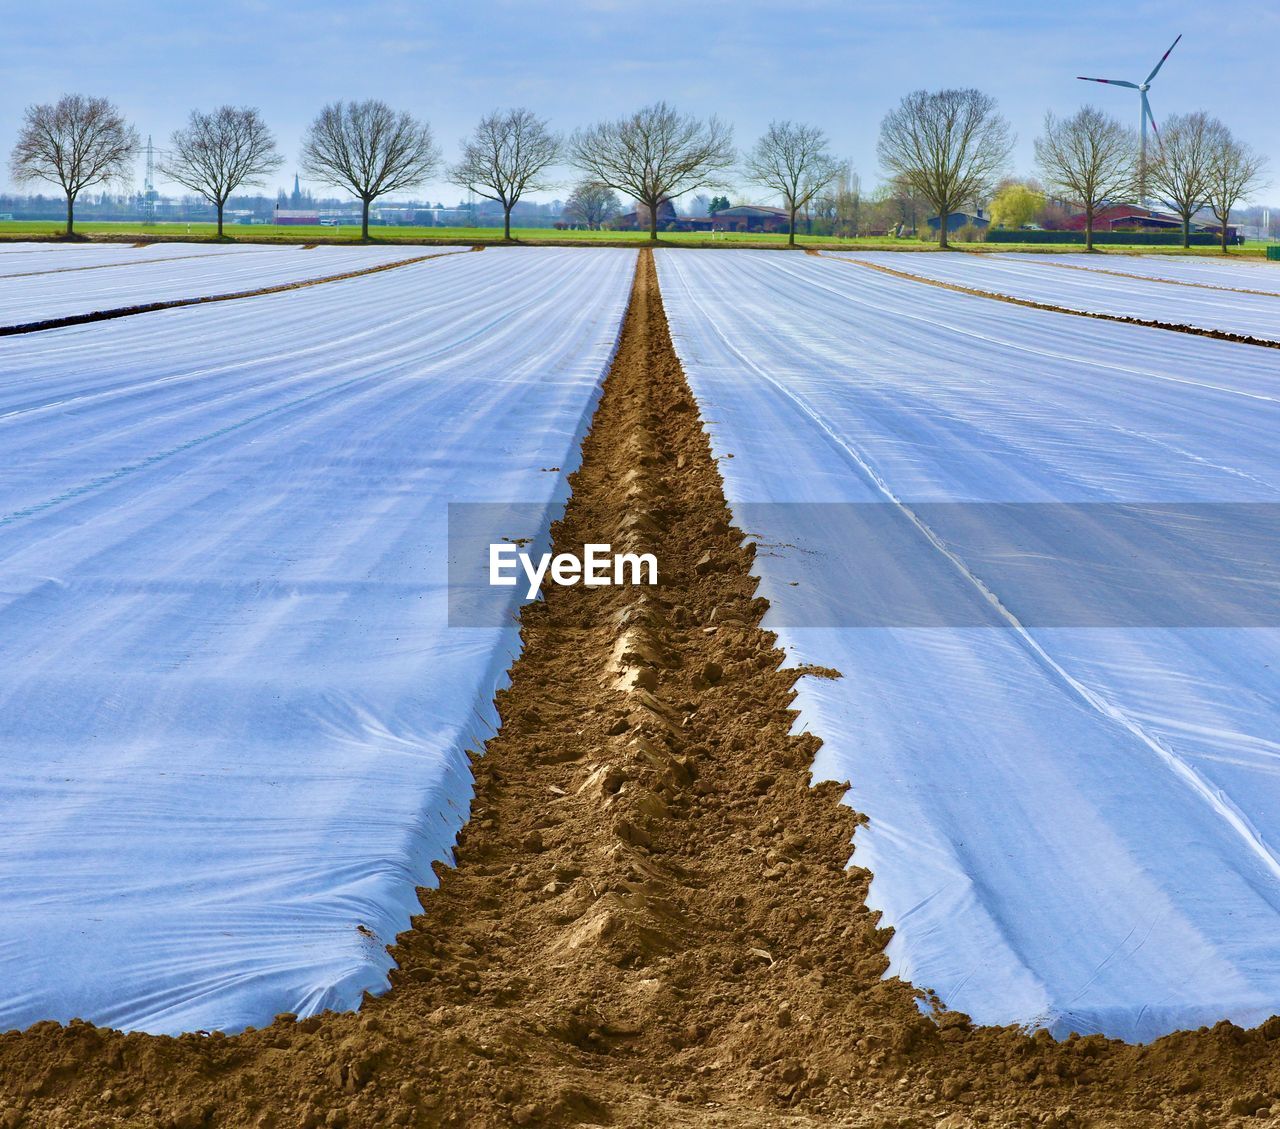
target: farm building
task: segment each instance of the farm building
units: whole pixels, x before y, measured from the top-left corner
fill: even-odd
[[[1173,213],[1149,208],[1134,204],[1116,204],[1098,211],[1094,217],[1094,231],[1180,231],[1182,226],[1181,218]],[[1221,225],[1209,215],[1199,215],[1192,220],[1191,228],[1192,232],[1207,232],[1217,234],[1221,232]],[[1066,229],[1084,231],[1086,220],[1082,212],[1068,218],[1064,225]],[[1228,238],[1233,241],[1236,237],[1236,227],[1229,225],[1227,231]]]
[[[967,226],[971,226],[984,229],[989,226],[989,220],[981,215],[981,208],[974,214],[958,211],[949,213],[947,220],[947,232],[953,233]],[[931,230],[937,231],[939,227],[939,216],[935,215],[927,218],[926,223]]]
[[[634,210],[618,215],[612,225],[619,230],[636,230],[647,229],[650,224],[650,212],[646,205],[638,203]],[[658,210],[657,225],[660,230],[666,230],[669,226],[680,222],[673,203],[668,197],[660,202]]]
[[[316,225],[320,223],[320,216],[317,210],[306,210],[284,209],[277,206],[274,211],[273,222],[278,225],[287,226]]]
[[[706,217],[684,217],[681,221],[682,226],[689,230],[716,230],[738,232],[785,232],[789,225],[789,213],[781,208],[755,205],[736,205],[729,208],[720,210]]]
[[[750,232],[786,232],[789,222],[788,212],[779,208],[755,205],[737,205],[706,216],[679,216],[671,202],[666,199],[659,208],[658,226],[660,230]],[[649,225],[648,208],[639,204],[634,211],[622,214],[614,222],[614,227],[621,230],[647,229]]]

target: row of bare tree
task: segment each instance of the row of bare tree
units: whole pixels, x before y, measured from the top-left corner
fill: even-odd
[[[590,186],[623,192],[649,211],[651,237],[656,240],[659,210],[663,202],[719,179],[736,164],[731,128],[716,119],[700,120],[659,102],[620,120],[602,122],[565,138],[530,110],[518,108],[487,114],[463,144],[459,161],[445,172],[451,182],[502,204],[505,236],[509,240],[511,208],[527,193],[553,187],[548,170],[566,159],[585,172]],[[370,204],[381,196],[431,180],[441,169],[440,153],[428,124],[376,100],[327,104],[303,137],[301,167],[308,176],[345,189],[362,202],[362,237],[367,239]],[[12,179],[20,183],[40,179],[60,185],[67,199],[67,234],[74,233],[74,200],[85,188],[123,179],[140,146],[139,134],[107,99],[67,94],[56,103],[29,107],[11,158]],[[224,106],[211,113],[193,112],[187,125],[174,133],[159,168],[167,177],[206,198],[217,209],[219,237],[223,234],[223,212],[230,195],[243,187],[259,183],[282,164],[273,136],[256,108]],[[818,128],[776,122],[751,152],[744,169],[746,177],[784,195],[792,218],[838,171]]]
[[[574,196],[586,210],[613,189],[635,200],[647,212],[651,239],[657,240],[660,206],[685,192],[724,183],[731,172],[781,198],[789,215],[790,242],[794,243],[797,213],[849,176],[848,166],[834,158],[821,128],[789,121],[774,121],[739,163],[730,127],[716,118],[698,119],[659,101],[620,119],[601,122],[565,137],[527,108],[496,111],[482,118],[446,175],[453,183],[502,204],[506,239],[513,207],[526,193],[553,188],[549,170],[566,160],[586,174]],[[1083,208],[1090,248],[1094,216],[1104,204],[1132,200],[1150,186],[1181,216],[1187,242],[1193,214],[1209,205],[1224,227],[1234,205],[1260,186],[1264,162],[1217,120],[1198,113],[1169,119],[1156,157],[1141,166],[1135,133],[1090,106],[1067,119],[1047,115],[1044,135],[1036,140],[1037,158],[1048,184]],[[882,121],[878,149],[882,165],[895,179],[928,202],[939,217],[939,243],[947,245],[947,218],[966,204],[987,197],[1010,159],[1014,134],[990,97],[973,88],[908,94]],[[380,196],[432,180],[441,170],[441,156],[428,124],[376,100],[331,103],[320,112],[303,137],[301,168],[312,178],[345,189],[362,202],[362,237],[368,239],[369,207]],[[19,183],[40,179],[60,185],[67,198],[67,234],[74,233],[74,200],[84,188],[123,179],[141,144],[138,134],[107,99],[67,94],[56,103],[28,107],[11,159],[12,177]],[[193,111],[187,125],[175,132],[159,167],[167,177],[206,198],[216,209],[221,237],[225,204],[235,190],[261,182],[282,164],[273,136],[256,108],[224,106],[211,113]]]
[[[1201,112],[1169,117],[1161,134],[1155,157],[1142,161],[1137,133],[1095,107],[1086,106],[1067,119],[1046,114],[1043,134],[1034,141],[1037,160],[1049,189],[1080,207],[1084,215],[1086,247],[1092,250],[1095,215],[1106,205],[1144,201],[1149,190],[1182,219],[1183,245],[1189,247],[1192,218],[1208,207],[1221,225],[1222,249],[1227,249],[1227,223],[1235,206],[1262,187],[1266,160],[1234,136],[1226,124]],[[910,94],[882,123],[878,150],[883,167],[930,203],[940,218],[939,243],[947,246],[947,218],[960,207],[989,195],[1012,150],[1013,134],[990,97],[975,89]]]
[[[1266,160],[1237,138],[1224,123],[1202,112],[1170,116],[1161,133],[1155,157],[1142,162],[1136,132],[1094,107],[1086,106],[1070,118],[1046,117],[1044,132],[1035,142],[1037,160],[1050,188],[1081,206],[1085,219],[1086,248],[1092,249],[1095,216],[1105,205],[1134,200],[1144,201],[1150,191],[1182,220],[1183,247],[1189,246],[1193,216],[1208,207],[1220,225],[1221,247],[1227,250],[1230,214],[1242,200],[1262,187]]]

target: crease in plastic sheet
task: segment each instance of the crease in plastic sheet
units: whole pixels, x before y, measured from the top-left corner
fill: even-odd
[[[659,274],[674,341],[704,415],[733,510],[762,548],[755,561],[772,626],[793,661],[837,668],[841,680],[801,679],[797,724],[823,738],[814,773],[852,783],[847,801],[870,817],[854,840],[854,859],[873,873],[869,900],[893,929],[889,969],[982,1023],[1041,1025],[1057,1035],[1098,1031],[1138,1042],[1227,1018],[1248,1027],[1280,1011],[1280,886],[1273,853],[1280,842],[1280,703],[1275,692],[1280,630],[1262,626],[1035,626],[997,559],[977,556],[948,513],[979,521],[986,503],[1064,504],[1083,523],[1081,505],[1280,503],[1280,459],[1272,439],[1280,422],[1280,358],[1273,351],[987,302],[813,257],[725,252],[659,252]],[[833,570],[848,570],[868,592],[913,589],[914,607],[934,606],[940,626],[844,626],[805,620],[807,593]],[[902,545],[893,553],[846,556],[840,528],[761,525],[789,504],[841,503],[889,508],[902,514]],[[1164,545],[1081,523],[1080,555],[1106,550],[1132,570],[1160,575]],[[945,625],[957,593],[987,595],[1008,614],[1000,626]],[[1246,579],[1254,563],[1242,549],[1236,561]],[[1228,323],[1236,295],[1219,295]]]
[[[11,925],[0,940],[0,1029],[80,1016],[105,1025],[167,1033],[261,1025],[278,1013],[350,1008],[387,986],[388,946],[419,910],[415,887],[435,885],[431,863],[447,859],[472,797],[466,750],[478,748],[497,722],[491,699],[520,648],[516,623],[484,630],[448,629],[446,515],[449,501],[521,501],[537,536],[558,512],[617,340],[635,261],[628,251],[525,249],[463,255],[297,293],[169,312],[0,340],[0,818],[0,899]]]
[[[1097,313],[1231,333],[1280,342],[1280,272],[1260,264],[1219,264],[1214,268],[1158,264],[1153,266],[1106,256],[1101,262],[1077,270],[1078,263],[1091,263],[1084,255],[1050,257],[1015,253],[823,252],[831,258],[867,262],[932,280],[1086,313]],[[1128,273],[1148,275],[1144,278],[1120,276]],[[1246,293],[1242,290],[1268,291],[1263,293]]]

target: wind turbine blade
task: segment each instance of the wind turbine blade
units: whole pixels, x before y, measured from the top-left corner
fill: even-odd
[[[1079,80],[1096,82],[1135,89],[1141,89],[1138,85],[1131,82],[1120,80],[1111,80],[1100,78],[1095,78],[1084,76],[1076,76]]]
[[[1168,50],[1166,51],[1147,78],[1146,83],[1150,83],[1156,76],[1174,48],[1183,36],[1180,33]]]
[[[1157,140],[1157,144],[1162,146],[1162,142],[1160,136],[1157,125],[1150,107],[1149,102],[1144,92],[1143,97],[1143,110],[1146,117],[1149,122]]]

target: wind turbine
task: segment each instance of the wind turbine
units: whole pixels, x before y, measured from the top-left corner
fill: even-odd
[[[1143,82],[1139,84],[1122,80],[1114,80],[1077,76],[1079,80],[1090,81],[1139,90],[1141,100],[1140,156],[1139,169],[1139,189],[1140,201],[1145,207],[1147,132],[1148,121],[1159,140],[1159,134],[1151,110],[1147,93],[1153,81],[1182,36],[1180,33]]]

